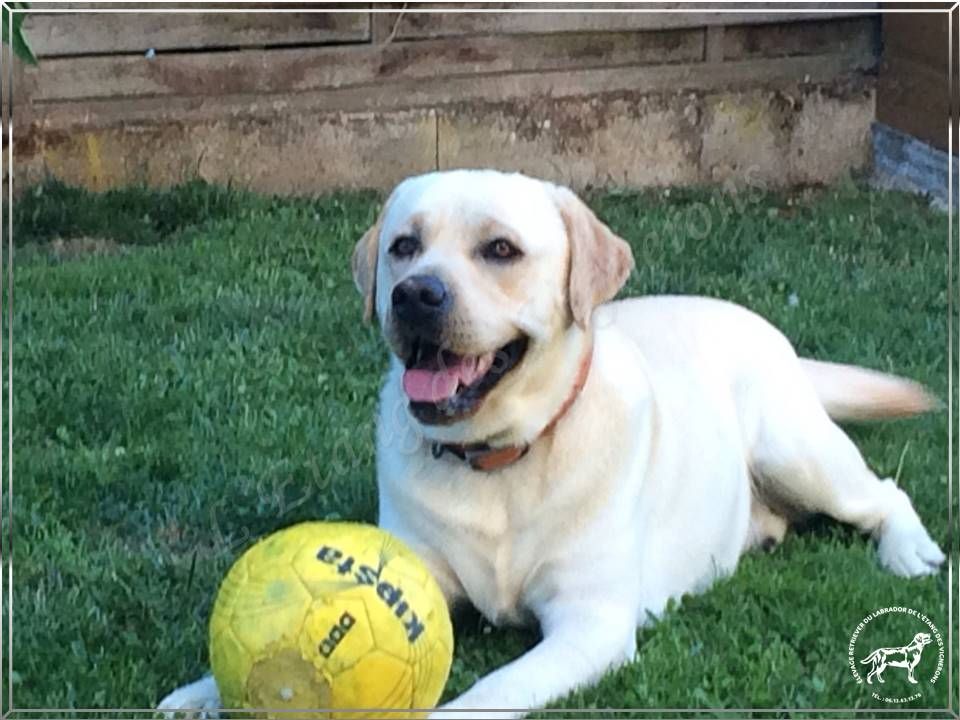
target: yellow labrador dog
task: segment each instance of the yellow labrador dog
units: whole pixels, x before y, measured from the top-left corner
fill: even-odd
[[[439,717],[516,717],[565,695],[634,657],[636,627],[675,597],[705,589],[719,576],[733,571],[743,551],[781,540],[789,521],[809,513],[826,513],[875,537],[880,561],[889,571],[906,577],[934,573],[945,557],[929,536],[906,494],[891,479],[878,479],[834,419],[907,415],[930,408],[930,398],[915,383],[862,369],[799,359],[787,339],[762,318],[732,303],[695,297],[649,297],[610,303],[634,266],[630,249],[568,189],[517,174],[467,170],[426,174],[403,181],[392,193],[375,225],[358,241],[352,267],[369,317],[376,317],[393,354],[380,399],[377,445],[380,525],[410,543],[427,562],[451,603],[467,599],[494,623],[539,622],[544,639],[529,652],[489,675],[435,714]],[[216,707],[216,686],[207,678],[168,696],[162,707]]]

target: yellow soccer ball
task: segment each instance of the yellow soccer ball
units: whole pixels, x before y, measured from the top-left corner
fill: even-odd
[[[262,709],[265,717],[291,718],[290,709],[310,709],[315,712],[295,713],[298,718],[422,717],[425,713],[376,713],[377,709],[425,709],[435,707],[448,677],[452,659],[453,638],[448,609],[439,586],[416,555],[400,541],[376,527],[350,523],[305,522],[279,531],[257,542],[241,556],[227,574],[216,597],[210,624],[210,655],[212,670],[225,708]],[[336,713],[338,709],[370,709],[371,713]]]

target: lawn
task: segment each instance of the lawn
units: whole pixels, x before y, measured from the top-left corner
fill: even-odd
[[[194,183],[163,192],[134,189],[95,195],[49,183],[15,202],[14,405],[14,705],[19,708],[149,708],[168,690],[203,673],[207,665],[206,622],[218,581],[238,553],[260,535],[303,519],[376,520],[372,418],[386,353],[374,328],[364,325],[348,266],[352,245],[375,216],[378,195],[357,192],[306,200],[268,198]],[[624,293],[695,293],[737,300],[778,324],[805,355],[893,370],[921,381],[947,400],[947,220],[914,198],[845,186],[786,195],[748,192],[733,196],[708,190],[593,193],[588,201],[633,246],[638,265]],[[637,661],[557,707],[842,708],[879,705],[850,677],[846,662],[848,638],[861,618],[881,606],[905,605],[922,611],[947,632],[947,574],[907,582],[880,572],[872,544],[850,529],[830,522],[812,522],[771,553],[746,556],[736,574],[699,597],[686,597],[640,634]],[[898,475],[937,541],[947,542],[947,412],[941,411],[918,419],[850,428],[870,464],[882,475]],[[537,640],[533,632],[492,629],[477,615],[458,617],[455,665],[444,697],[451,697]],[[913,705],[946,706],[946,676]]]

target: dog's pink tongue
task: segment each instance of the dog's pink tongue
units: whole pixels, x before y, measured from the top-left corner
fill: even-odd
[[[403,377],[403,388],[410,399],[416,402],[435,402],[452,397],[455,393],[459,384],[459,374],[449,368],[437,371],[411,368],[405,371]]]
[[[412,368],[405,371],[402,382],[404,390],[410,399],[416,402],[430,402],[435,403],[454,396],[461,382],[465,385],[470,385],[484,373],[489,365],[485,369],[483,361],[479,362],[476,356],[457,357],[456,362],[447,367],[437,370]]]

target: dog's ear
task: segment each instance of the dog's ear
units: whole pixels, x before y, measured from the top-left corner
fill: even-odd
[[[613,298],[623,285],[634,267],[634,259],[629,245],[601,222],[585,203],[567,188],[554,186],[554,197],[567,232],[569,248],[568,289],[568,303],[574,321],[582,328],[586,328],[594,309],[599,305]]]
[[[364,321],[369,322],[375,315],[377,262],[379,247],[379,237],[386,208],[385,205],[374,224],[363,235],[356,244],[352,256],[352,271],[355,284],[358,290],[364,299]]]

